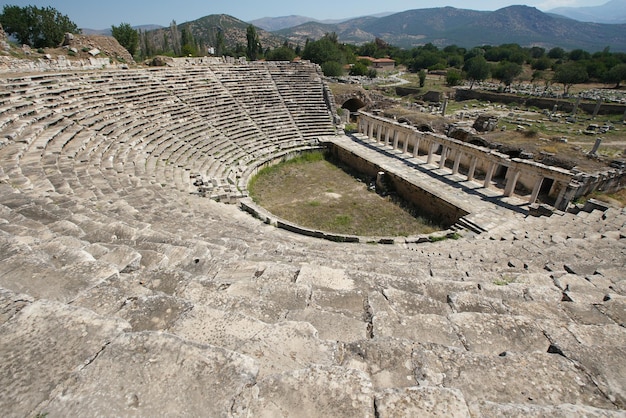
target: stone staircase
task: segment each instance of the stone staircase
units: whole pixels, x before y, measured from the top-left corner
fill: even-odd
[[[412,246],[333,243],[300,236],[258,222],[232,205],[225,205],[190,193],[191,175],[209,159],[213,142],[229,138],[225,131],[205,119],[200,105],[165,83],[198,83],[202,74],[214,71],[209,66],[185,77],[183,69],[62,74],[1,80],[3,103],[0,154],[0,351],[2,358],[0,406],[3,416],[129,415],[280,416],[570,416],[621,417],[626,409],[626,274],[626,210],[614,210],[556,214],[548,218],[512,213],[507,221],[480,234]],[[75,106],[76,95],[89,95],[97,111]],[[226,151],[222,166],[235,158]],[[126,98],[123,86],[133,86]],[[185,129],[175,120],[187,119]],[[16,86],[29,92],[12,93]]]

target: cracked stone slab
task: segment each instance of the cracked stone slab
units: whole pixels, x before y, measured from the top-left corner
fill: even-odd
[[[152,332],[126,333],[112,341],[89,366],[76,372],[53,393],[50,401],[41,407],[41,412],[48,412],[53,416],[130,416],[227,416],[235,398],[246,388],[254,384],[258,370],[254,361],[249,357],[217,347],[194,344],[172,335]]]
[[[399,416],[427,418],[433,417],[470,418],[471,415],[462,393],[458,390],[452,389],[433,387],[409,387],[401,389],[389,389],[376,395],[376,409],[380,417],[390,417]]]
[[[354,281],[346,275],[345,269],[335,269],[323,266],[319,266],[304,264],[301,268],[297,279],[297,283],[312,285],[315,288],[323,288],[335,290],[352,290],[356,288]]]
[[[158,295],[143,296],[133,299],[127,299],[123,306],[118,313],[119,316],[125,319],[131,324],[133,331],[140,331],[153,330],[151,331],[166,330],[172,326],[181,315],[192,307],[191,303],[179,298],[167,295],[157,294]]]
[[[22,294],[17,294],[8,290],[0,288],[0,325],[4,324],[18,313],[25,307],[34,301],[32,297]]]
[[[464,338],[469,350],[477,353],[497,355],[504,352],[513,351],[525,352],[529,351],[546,352],[550,344],[544,335],[540,327],[527,317],[467,312],[450,315],[450,320],[457,326]]]
[[[613,320],[614,322],[623,327],[626,327],[626,297],[617,297],[614,295],[610,295],[610,299],[602,304],[600,305],[596,305],[596,308],[605,315]]]
[[[270,375],[309,366],[313,364],[326,365],[334,365],[336,360],[337,342],[323,340],[319,338],[317,330],[310,323],[286,321],[277,323],[265,328],[241,345],[238,351],[248,355],[259,362],[259,377]]]
[[[411,387],[416,385],[415,371],[411,359],[414,343],[408,340],[389,338],[378,338],[373,340],[362,340],[341,346],[338,355],[339,365],[360,370],[369,375],[374,388],[378,390],[393,388]]]
[[[381,292],[370,292],[368,299],[370,313],[372,317],[372,334],[376,337],[387,337],[404,338],[409,340],[431,342],[444,345],[456,346],[461,347],[462,343],[459,339],[457,334],[452,324],[445,316],[433,314],[428,314],[406,315],[401,312],[397,312],[393,307],[392,303]]]
[[[500,314],[505,314],[507,311],[501,299],[488,297],[474,293],[454,293],[449,295],[448,301],[454,311],[458,313],[464,312],[468,312]]]
[[[233,350],[237,350],[247,340],[252,338],[270,325],[256,319],[234,311],[225,311],[202,305],[196,305],[189,311],[184,314],[171,328],[171,332],[184,338],[201,343],[218,346]]]
[[[503,356],[486,355],[463,351],[455,348],[421,344],[413,351],[413,362],[420,385],[437,386],[459,389],[468,402],[483,402],[525,404],[529,403],[539,405],[582,404],[603,409],[614,409],[615,405],[598,388],[589,376],[572,362],[561,355],[545,353],[508,353]]]
[[[150,290],[138,284],[136,280],[128,280],[128,278],[115,275],[101,282],[95,286],[83,292],[75,299],[71,302],[75,306],[80,306],[91,310],[101,315],[115,315],[130,302],[144,296],[148,296],[152,294]]]
[[[285,321],[276,323],[265,323],[254,318],[235,311],[224,311],[204,306],[196,305],[173,325],[170,331],[185,338],[202,343],[220,346],[248,355],[258,361],[260,376],[302,368],[314,363],[330,365],[334,363],[337,350],[337,342],[321,340],[317,331],[311,324],[304,322]]]
[[[472,416],[478,417],[527,418],[568,418],[575,417],[598,418],[616,418],[624,416],[624,412],[615,410],[595,408],[589,406],[572,404],[565,404],[550,406],[522,404],[501,404],[490,402],[482,401],[480,402],[472,402],[469,406]]]
[[[552,343],[552,350],[560,355],[576,364],[590,376],[598,387],[610,400],[621,408],[626,410],[626,368],[624,360],[626,356],[626,331],[618,325],[583,325],[571,323],[565,327],[545,322],[543,325]]]
[[[329,417],[353,417],[374,418],[375,414],[371,383],[365,374],[357,370],[338,367],[313,366],[308,368],[272,375],[258,381],[256,385],[248,389],[238,398],[233,406],[233,417],[269,417],[286,416]]]
[[[311,293],[310,286],[302,284],[266,283],[252,283],[245,281],[232,284],[204,281],[200,282],[191,281],[179,293],[180,297],[191,301],[196,305],[202,304],[224,310],[233,310],[269,323],[278,322],[284,319],[288,312],[294,309],[302,309],[306,307]]]
[[[18,314],[0,327],[0,352],[3,358],[0,374],[0,411],[11,411],[10,415],[19,416],[34,415],[39,405],[46,402],[54,388],[63,382],[73,373],[87,366],[100,351],[116,337],[129,329],[128,324],[122,320],[105,318],[85,309],[70,307],[53,301],[37,301],[24,307]]]
[[[74,299],[82,292],[111,277],[118,275],[117,269],[107,263],[102,263],[98,261],[72,263],[57,269],[51,263],[31,257],[25,259],[19,256],[15,256],[8,260],[4,260],[0,267],[0,285],[13,291],[28,294],[36,298],[43,298],[57,300],[63,302],[68,302]]]
[[[329,312],[313,307],[300,310],[292,311],[286,316],[286,320],[307,322],[317,329],[320,339],[345,342],[357,341],[366,338],[367,334],[367,323],[362,320],[352,318],[341,313]]]
[[[344,314],[359,319],[363,318],[365,311],[365,292],[360,290],[352,291],[332,291],[317,289],[312,292],[311,303],[321,307],[326,311],[331,311]]]
[[[445,315],[452,312],[450,307],[447,303],[443,303],[426,296],[396,289],[390,287],[382,289],[382,294],[389,303],[391,308],[398,313],[406,315],[427,314]]]
[[[586,325],[607,325],[614,324],[611,318],[603,313],[596,304],[569,302],[562,302],[560,305],[570,318],[574,322]]]
[[[120,273],[127,273],[135,271],[141,268],[141,261],[142,255],[129,246],[121,245],[114,248],[99,259],[102,262],[107,262],[112,264],[117,267]]]

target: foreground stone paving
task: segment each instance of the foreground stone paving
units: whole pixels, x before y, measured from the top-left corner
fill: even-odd
[[[99,91],[82,82],[62,84],[50,73],[39,80],[4,81],[0,155],[0,376],[0,410],[3,416],[149,416],[158,415],[219,416],[444,416],[622,417],[626,410],[626,210],[612,209],[539,217],[483,206],[498,219],[482,234],[466,233],[461,239],[419,244],[376,245],[335,243],[296,235],[259,222],[237,208],[192,194],[190,174],[210,158],[221,166],[205,167],[204,176],[224,178],[257,162],[253,137],[225,141],[229,117],[248,125],[255,120],[243,105],[190,129],[193,116],[210,110],[172,93],[171,104],[187,115],[187,123],[176,122],[175,111],[140,104],[162,87],[155,72],[123,73],[94,73],[57,76],[63,79],[145,78],[144,88],[124,89],[111,80]],[[265,154],[278,153],[285,139],[265,135]],[[194,83],[200,78],[172,70],[167,82]],[[245,73],[220,64],[221,79],[237,79]],[[236,94],[216,82],[211,88],[235,105]],[[51,86],[76,90],[55,101]],[[306,141],[301,117],[288,125]],[[280,115],[290,118],[297,99],[293,96]],[[88,112],[84,95],[92,95],[97,111]],[[309,80],[313,73],[294,67],[294,74]],[[14,93],[17,83],[40,93]],[[270,130],[257,125],[255,136]],[[263,69],[251,79],[258,83]],[[321,94],[313,103],[324,104]]]

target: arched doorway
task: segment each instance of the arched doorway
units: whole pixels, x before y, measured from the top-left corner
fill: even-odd
[[[343,103],[342,108],[348,110],[350,113],[350,121],[355,123],[356,119],[356,114],[358,110],[366,106],[366,104],[361,100],[357,98],[352,98]]]

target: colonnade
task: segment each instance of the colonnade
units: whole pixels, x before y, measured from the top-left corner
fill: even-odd
[[[546,180],[552,180],[549,195],[555,198],[555,209],[564,210],[575,195],[578,185],[572,182],[574,175],[569,170],[545,165],[534,161],[514,158],[491,149],[463,142],[459,140],[428,132],[422,132],[411,126],[365,112],[359,112],[358,131],[373,140],[406,154],[425,160],[426,164],[433,165],[442,170],[450,160],[452,164],[452,175],[458,175],[461,167],[467,170],[466,181],[474,181],[478,170],[485,173],[483,187],[487,188],[492,187],[492,181],[497,172],[506,168],[505,183],[503,195],[508,197],[513,195],[520,181],[531,191],[528,200],[529,205],[535,203]]]

